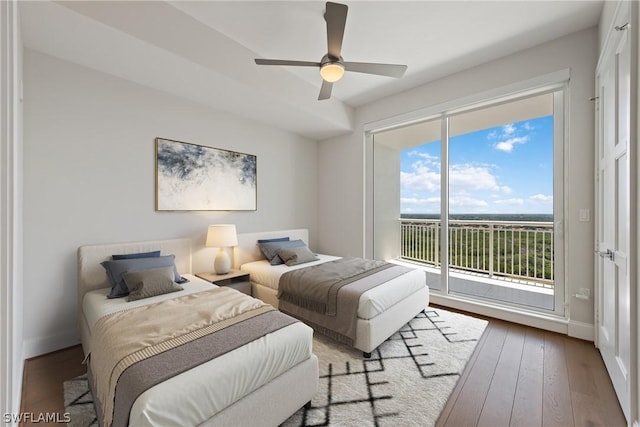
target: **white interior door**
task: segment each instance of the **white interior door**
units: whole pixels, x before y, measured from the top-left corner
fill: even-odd
[[[630,415],[630,358],[631,354],[630,295],[628,273],[629,223],[630,219],[629,204],[629,172],[628,145],[630,129],[630,50],[628,32],[623,30],[616,34],[615,50],[602,61],[598,70],[599,102],[599,136],[597,157],[598,165],[598,220],[597,227],[599,260],[598,265],[599,296],[598,345],[627,421]]]

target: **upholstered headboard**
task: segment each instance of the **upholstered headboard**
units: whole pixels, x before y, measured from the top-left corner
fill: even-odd
[[[293,229],[291,230],[286,230],[262,232],[238,234],[238,245],[234,249],[234,260],[233,264],[234,268],[238,268],[245,263],[259,260],[264,258],[259,249],[257,242],[260,239],[267,239],[283,237],[288,237],[292,240],[300,239],[310,246],[308,229]]]
[[[110,286],[104,268],[99,264],[103,261],[110,260],[113,254],[127,254],[160,250],[162,255],[174,254],[176,266],[180,274],[191,273],[191,259],[192,243],[190,239],[174,239],[167,240],[91,245],[79,247],[77,252],[78,262],[78,305],[80,310],[85,292]]]

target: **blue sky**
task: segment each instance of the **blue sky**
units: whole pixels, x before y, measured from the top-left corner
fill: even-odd
[[[553,212],[553,116],[547,116],[478,131],[454,137],[450,139],[449,161],[450,191],[449,195],[450,213],[534,213],[549,214]],[[441,145],[439,141],[401,151],[401,213],[438,213],[440,209],[440,153]]]

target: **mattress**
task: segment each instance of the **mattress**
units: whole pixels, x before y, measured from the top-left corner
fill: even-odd
[[[177,425],[197,425],[311,356],[313,330],[300,322],[295,323],[269,334],[199,366],[174,377],[147,390],[136,399],[130,413],[130,424],[138,426]],[[126,298],[106,299],[109,289],[100,289],[86,293],[83,303],[83,310],[90,329],[101,316],[115,312],[205,290],[215,286],[192,275],[184,275],[191,281],[183,285],[184,291],[154,297],[133,302],[127,302]]]
[[[366,320],[372,319],[415,292],[425,287],[425,272],[416,269],[382,284],[363,293],[360,298],[358,309],[358,318]],[[315,265],[334,260],[340,257],[318,254],[320,260],[295,266],[278,265],[272,266],[266,259],[243,264],[241,270],[249,273],[252,282],[277,290],[280,276],[288,271]]]

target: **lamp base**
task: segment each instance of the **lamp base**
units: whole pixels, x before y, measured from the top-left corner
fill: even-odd
[[[214,260],[214,269],[216,273],[220,275],[229,273],[231,266],[231,261],[229,256],[224,248],[220,248],[220,249]]]

